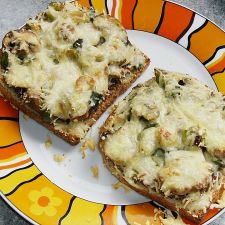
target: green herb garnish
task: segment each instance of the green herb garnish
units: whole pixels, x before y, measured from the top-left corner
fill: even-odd
[[[42,113],[41,111],[42,120],[43,118],[44,122],[50,123],[51,122],[51,118],[49,113],[45,111],[43,111]]]
[[[102,94],[96,93],[98,92],[93,91],[90,98],[91,98],[91,100],[94,104],[94,106],[97,106],[99,104],[103,97]]]
[[[82,48],[83,40],[84,39],[80,39],[80,38],[76,40],[73,45],[73,48],[77,49],[78,48]]]
[[[7,52],[3,52],[2,55],[1,60],[0,60],[2,68],[6,70],[8,67],[9,62],[8,61],[8,53]]]
[[[154,156],[158,157],[165,158],[165,150],[160,148],[158,148],[158,150],[157,148],[153,154]]]
[[[222,159],[218,159],[213,162],[216,164],[220,167],[225,167],[225,161],[221,160]]]
[[[45,19],[50,22],[52,22],[56,19],[55,18],[50,12],[46,12],[45,15]]]

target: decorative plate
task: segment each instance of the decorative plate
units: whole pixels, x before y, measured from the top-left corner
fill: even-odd
[[[73,147],[51,134],[47,130],[12,107],[9,102],[0,97],[0,193],[3,199],[17,212],[32,223],[46,225],[80,225],[91,224],[95,225],[150,224],[159,225],[160,223],[154,209],[159,207],[163,210],[167,210],[148,199],[133,192],[124,190],[117,185],[113,185],[117,190],[113,189],[112,184],[118,182],[104,167],[98,151],[87,151],[84,160],[78,146]],[[217,88],[225,95],[225,32],[204,17],[188,9],[169,1],[151,0],[79,0],[83,6],[92,6],[100,12],[104,11],[119,19],[128,31],[129,39],[151,58],[151,64],[146,72],[137,80],[133,86],[150,78],[154,67],[158,67],[188,73],[198,78],[213,88]],[[108,115],[107,111],[87,135],[97,139],[98,129]],[[221,214],[223,210],[211,209],[201,224],[206,224],[217,216]],[[59,154],[66,156],[63,161],[57,163],[52,159]],[[92,173],[91,167],[99,168],[99,177],[95,178]],[[119,100],[128,94],[129,89]],[[194,224],[189,221],[184,221],[190,224]]]

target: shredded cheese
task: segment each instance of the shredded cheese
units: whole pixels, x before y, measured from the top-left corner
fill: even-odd
[[[82,157],[83,159],[86,158],[86,150],[89,149],[92,151],[95,151],[96,143],[95,139],[91,138],[87,138],[89,139],[86,139],[80,147],[80,152],[82,153]]]
[[[91,170],[93,177],[98,178],[99,176],[99,169],[97,165],[93,166],[91,166]]]
[[[116,189],[123,188],[125,193],[128,193],[130,190],[130,188],[118,181],[119,182],[117,182],[113,184],[112,185],[113,189],[118,190]]]
[[[61,163],[63,160],[64,162],[65,156],[64,154],[54,154],[53,157],[54,161],[58,163]]]
[[[50,136],[48,134],[45,142],[45,148],[47,149],[51,147],[52,145],[52,140]]]

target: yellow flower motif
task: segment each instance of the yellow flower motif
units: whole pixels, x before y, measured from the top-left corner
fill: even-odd
[[[60,205],[61,205],[62,201],[60,198],[56,197],[53,196],[54,192],[53,190],[47,187],[45,187],[40,190],[41,191],[34,190],[30,191],[28,196],[29,198],[33,203],[30,207],[30,210],[32,214],[39,215],[45,214],[48,216],[54,216],[57,212],[56,207]]]

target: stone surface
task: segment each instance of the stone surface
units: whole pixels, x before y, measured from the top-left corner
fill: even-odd
[[[24,24],[27,18],[31,17],[35,15],[40,11],[44,9],[49,1],[50,0],[0,0],[0,41],[6,32],[12,29],[15,29]],[[174,2],[181,4],[190,8],[200,13],[210,19],[216,23],[225,30],[225,0],[174,0]],[[9,207],[1,198],[0,200],[0,225],[25,225],[29,224]],[[222,215],[209,225],[225,225],[225,213]]]

